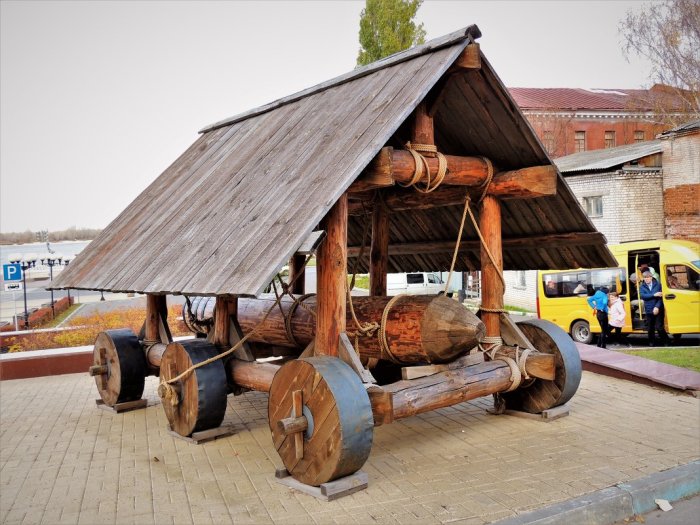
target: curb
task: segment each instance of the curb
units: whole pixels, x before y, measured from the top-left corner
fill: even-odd
[[[655,499],[665,499],[672,502],[700,493],[700,459],[690,463],[661,472],[627,483],[622,483],[570,500],[528,513],[497,521],[497,525],[554,525],[564,523],[568,525],[584,525],[593,524],[600,525],[611,524],[632,516],[644,514],[656,508]]]

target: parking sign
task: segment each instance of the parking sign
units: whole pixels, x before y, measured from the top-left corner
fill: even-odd
[[[3,277],[4,281],[18,281],[22,280],[22,274],[21,265],[18,263],[11,264],[3,264]]]

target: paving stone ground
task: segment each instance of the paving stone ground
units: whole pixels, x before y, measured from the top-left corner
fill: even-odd
[[[402,420],[375,429],[373,450],[363,470],[370,476],[368,489],[328,504],[275,483],[274,470],[282,464],[273,447],[267,423],[267,395],[253,392],[229,399],[225,423],[235,426],[237,434],[201,445],[189,444],[168,435],[166,419],[155,391],[158,380],[149,377],[145,392],[150,404],[147,409],[116,415],[95,407],[96,390],[92,378],[79,374],[0,382],[0,522],[5,524],[66,523],[90,524],[213,523],[321,523],[448,523],[479,524],[488,523],[681,465],[700,458],[700,399],[629,382],[584,372],[581,388],[570,404],[571,416],[547,423],[487,413],[490,397]]]

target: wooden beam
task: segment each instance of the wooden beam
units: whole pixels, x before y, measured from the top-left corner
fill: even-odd
[[[434,135],[434,129],[433,118],[428,113],[425,101],[421,102],[417,107],[414,113],[414,119],[412,133],[412,142],[418,144],[433,145],[435,144]]]
[[[214,333],[212,341],[216,346],[228,348],[230,337],[230,317],[232,310],[235,316],[236,305],[228,298],[221,296],[217,296],[214,309]],[[236,300],[234,297],[234,303]]]
[[[387,296],[387,290],[388,253],[389,240],[389,210],[381,201],[373,207],[372,224],[372,232],[370,254],[370,295],[377,296]]]
[[[347,259],[347,194],[345,193],[336,202],[323,220],[324,225],[327,235],[325,240],[318,249],[317,262],[317,308],[315,354],[322,355],[337,356],[340,336],[346,329],[346,281]]]
[[[480,47],[478,43],[475,42],[470,44],[466,47],[448,70],[448,74],[454,73],[466,70],[475,70],[481,68]]]
[[[350,187],[348,191],[352,193],[370,190],[377,188],[394,186],[393,169],[394,164],[392,159],[394,150],[392,147],[383,147],[380,151],[373,159],[361,175]]]
[[[153,342],[161,342],[166,343],[170,342],[161,340],[161,324],[168,322],[162,317],[167,315],[167,301],[165,295],[146,294],[146,318],[144,326],[145,340]]]
[[[563,234],[549,234],[534,236],[527,236],[515,238],[503,238],[502,243],[504,249],[513,250],[530,250],[534,247],[541,248],[556,246],[579,246],[601,244],[606,242],[605,236],[599,232],[574,232]],[[388,249],[389,256],[431,253],[453,253],[455,240],[446,240],[444,241],[437,241],[391,244]],[[461,240],[459,254],[479,249],[480,241],[476,240]],[[348,257],[358,257],[360,246],[350,246],[348,250]]]
[[[290,291],[294,294],[303,295],[305,290],[305,268],[304,263],[306,259],[304,255],[297,252],[291,257],[289,265],[289,278],[291,285]]]
[[[556,194],[557,172],[555,166],[543,165],[496,173],[489,187],[489,193],[504,198],[532,198],[552,195]],[[382,179],[377,175],[377,170],[392,170],[392,180],[385,179],[385,186],[392,186],[395,181],[406,184],[411,181],[415,168],[415,160],[409,152],[404,150],[395,150],[392,155],[392,166],[387,165],[385,159],[380,167],[368,167],[350,187],[349,192],[360,192],[379,187]],[[466,186],[478,189],[485,183],[488,173],[486,161],[479,157],[463,157],[446,155],[448,169],[440,189],[429,195],[433,195],[447,186]],[[433,179],[438,167],[438,160],[433,157],[426,157]],[[427,183],[428,177],[425,173],[420,182]]]
[[[502,251],[501,214],[501,208],[498,199],[490,195],[486,195],[480,205],[479,225],[484,241],[484,245],[480,247],[481,276],[482,292],[482,309],[489,309],[502,310],[504,305],[503,298],[505,287],[501,278],[503,265]],[[500,337],[500,313],[481,310],[481,320],[485,323],[487,337]]]

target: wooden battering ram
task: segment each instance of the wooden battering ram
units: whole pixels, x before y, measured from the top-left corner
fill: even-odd
[[[577,389],[581,374],[580,360],[574,344],[564,331],[542,320],[529,320],[514,325],[503,312],[501,199],[539,197],[555,194],[557,172],[550,166],[500,173],[483,158],[446,157],[447,171],[441,186],[428,197],[438,203],[463,201],[468,191],[478,203],[479,228],[481,233],[482,310],[478,319],[461,305],[445,297],[403,296],[393,300],[385,295],[389,248],[389,217],[392,207],[411,207],[410,198],[373,207],[370,255],[370,297],[352,297],[360,327],[376,323],[373,329],[360,330],[350,312],[346,287],[348,214],[362,212],[351,204],[386,186],[410,181],[416,168],[415,156],[410,152],[385,148],[331,209],[321,225],[326,234],[317,251],[317,296],[303,296],[303,254],[296,254],[290,262],[293,295],[275,306],[275,299],[217,296],[208,338],[172,343],[165,318],[165,295],[148,295],[147,317],[141,337],[123,329],[98,335],[94,352],[94,366],[90,369],[104,403],[110,405],[141,398],[145,375],[158,373],[169,388],[160,390],[171,429],[184,436],[221,425],[226,410],[226,394],[246,389],[269,392],[269,421],[273,442],[288,472],[300,482],[316,486],[356,472],[370,454],[374,426],[487,395],[498,394],[510,408],[536,413],[568,402]],[[432,119],[422,103],[415,112],[412,136],[413,143],[434,144]],[[375,381],[367,365],[380,377],[378,363],[404,377]],[[288,356],[277,363],[256,361],[257,357],[274,353],[286,347]],[[192,370],[194,366],[235,347],[235,352]],[[437,168],[437,159],[426,160],[433,173]],[[237,344],[244,335],[251,335],[245,344]]]

